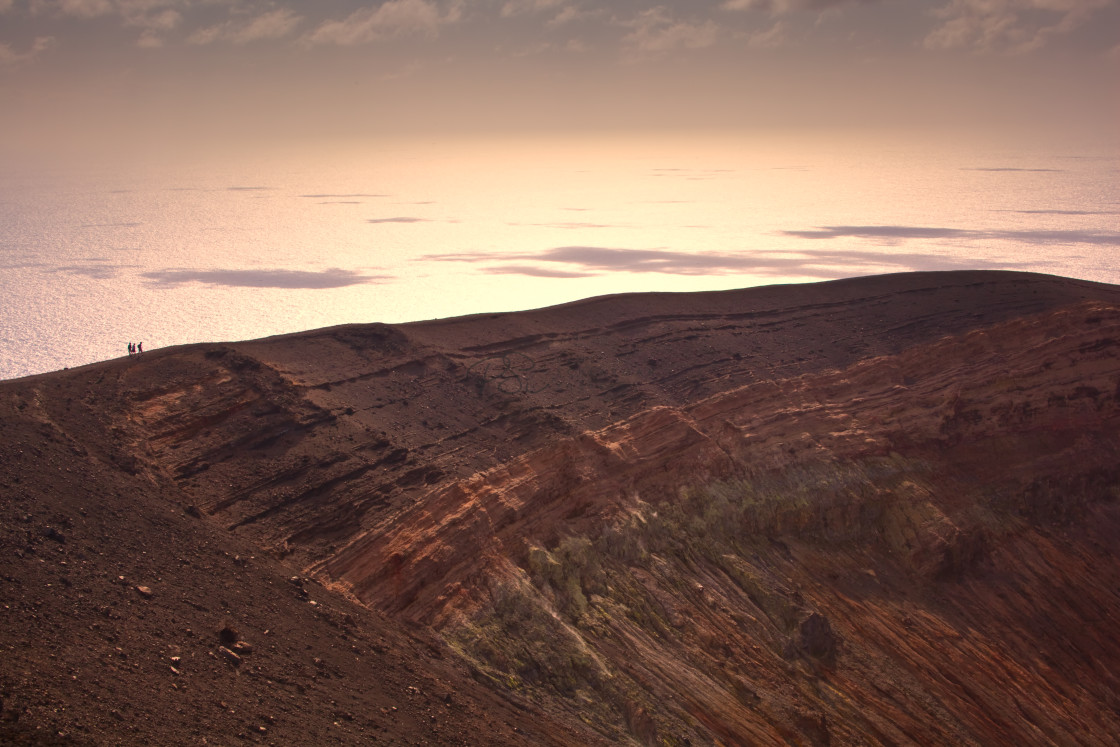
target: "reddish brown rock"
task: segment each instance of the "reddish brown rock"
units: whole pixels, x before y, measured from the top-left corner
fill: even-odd
[[[3,574],[12,599],[0,629],[16,664],[0,672],[7,710],[28,709],[21,722],[69,733],[84,723],[97,742],[116,742],[120,731],[100,715],[113,710],[148,730],[135,743],[198,742],[199,721],[177,715],[208,709],[206,728],[228,739],[261,709],[278,714],[267,735],[283,743],[299,723],[304,742],[422,739],[427,741],[584,744],[594,740],[687,743],[1107,743],[1120,729],[1116,707],[1120,651],[1111,622],[1120,614],[1120,439],[1120,288],[1022,273],[915,274],[736,292],[611,297],[539,311],[404,325],[356,325],[246,343],[180,348],[0,385]],[[242,634],[257,645],[238,671],[204,665],[215,630],[236,623],[239,632],[223,644],[231,655]],[[111,580],[122,574],[183,591],[143,603]],[[89,706],[72,676],[100,678],[106,703]],[[167,678],[163,645],[174,645],[179,677]],[[55,660],[34,641],[73,641]],[[113,659],[122,643],[151,656]],[[63,526],[64,542],[33,528]],[[222,692],[217,706],[200,693]]]
[[[224,646],[219,646],[217,650],[220,658],[236,667],[241,665],[242,661],[241,657],[230,649]]]

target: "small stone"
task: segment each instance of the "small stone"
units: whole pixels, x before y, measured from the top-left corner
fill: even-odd
[[[142,597],[149,599],[154,595],[150,587],[140,585],[142,586],[136,586],[135,589]]]
[[[253,647],[250,643],[243,641],[238,641],[230,647],[234,652],[241,656],[251,655],[253,652]]]
[[[240,666],[242,660],[240,656],[224,646],[218,646],[218,653],[230,663],[234,666]]]

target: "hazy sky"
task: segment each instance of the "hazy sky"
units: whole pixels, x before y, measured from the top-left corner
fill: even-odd
[[[6,146],[171,139],[198,142],[301,136],[328,137],[399,131],[613,130],[706,127],[885,127],[932,124],[967,128],[1036,126],[1103,133],[1120,121],[1120,0],[613,0],[390,0],[386,2],[253,0],[0,0],[0,133]]]

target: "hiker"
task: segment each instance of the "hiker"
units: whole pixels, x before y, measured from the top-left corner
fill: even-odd
[[[134,345],[131,341],[128,344],[128,353],[130,357],[133,355],[134,349]]]
[[[142,354],[143,353],[142,342],[141,342],[137,344],[137,350],[138,354]]]

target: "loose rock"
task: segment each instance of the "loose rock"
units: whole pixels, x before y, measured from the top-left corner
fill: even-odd
[[[234,666],[240,666],[242,660],[240,656],[224,646],[219,646],[218,651],[219,655]]]

